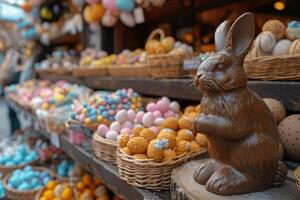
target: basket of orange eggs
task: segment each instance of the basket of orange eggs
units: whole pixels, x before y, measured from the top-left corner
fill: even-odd
[[[207,157],[207,140],[204,135],[200,133],[196,133],[192,131],[192,124],[193,118],[199,113],[200,107],[191,106],[186,108],[184,114],[178,118],[174,117],[166,117],[165,119],[161,119],[157,132],[154,131],[153,127],[137,126],[133,129],[131,134],[125,134],[121,135],[118,142],[117,155],[117,164],[119,173],[121,178],[131,185],[144,188],[155,191],[169,190],[172,170],[176,167],[192,159],[197,158]]]
[[[101,180],[88,174],[85,174],[77,180],[70,182],[59,180],[53,180],[48,183],[36,196],[36,200],[50,200],[48,199],[54,200],[58,199],[69,200],[78,199],[82,200],[86,199],[97,200],[109,200],[108,192],[105,186],[103,185]]]

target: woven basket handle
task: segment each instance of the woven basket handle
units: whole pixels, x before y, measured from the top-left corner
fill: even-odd
[[[147,42],[153,39],[157,36],[159,36],[159,41],[161,41],[164,37],[165,39],[165,34],[163,30],[159,28],[158,28],[156,29],[155,29],[152,31],[147,39]]]

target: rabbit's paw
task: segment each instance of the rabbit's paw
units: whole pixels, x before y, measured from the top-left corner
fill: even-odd
[[[225,195],[239,194],[243,192],[247,186],[247,179],[244,175],[233,168],[229,166],[224,166],[211,175],[209,179],[206,184],[206,189],[211,192],[216,194]]]
[[[212,159],[211,159],[207,161],[200,164],[200,165],[194,172],[193,177],[196,182],[200,184],[205,185],[207,181],[214,172],[218,170],[221,166],[222,165],[218,162]]]

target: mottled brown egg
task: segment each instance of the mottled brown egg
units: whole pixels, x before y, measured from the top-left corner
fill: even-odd
[[[278,126],[278,128],[282,144],[283,144],[285,152],[285,155],[289,158],[296,161],[300,161],[300,114],[295,114],[289,116],[282,120]]]
[[[286,115],[286,111],[282,103],[279,101],[275,99],[271,98],[265,98],[263,99],[266,104],[272,113],[277,123],[279,123]]]
[[[269,21],[265,22],[262,28],[263,33],[264,31],[268,31],[272,32],[277,40],[278,40],[282,39],[285,35],[285,26],[281,21],[277,20],[267,20]]]

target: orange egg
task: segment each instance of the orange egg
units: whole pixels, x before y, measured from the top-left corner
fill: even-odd
[[[46,187],[46,188],[50,190],[54,190],[54,189],[57,184],[55,181],[51,180],[52,181],[49,181]]]
[[[85,189],[85,184],[84,186],[83,182],[77,182],[76,186],[77,190],[82,191]]]
[[[44,190],[43,196],[47,198],[47,200],[51,200],[50,199],[52,200],[55,196],[53,190],[46,190],[45,192]]]
[[[82,177],[82,181],[85,186],[89,186],[92,182],[91,176],[87,174],[86,174]]]
[[[73,194],[73,192],[71,188],[70,187],[66,187],[63,191],[61,195],[61,199],[64,200],[70,200],[72,198]]]

